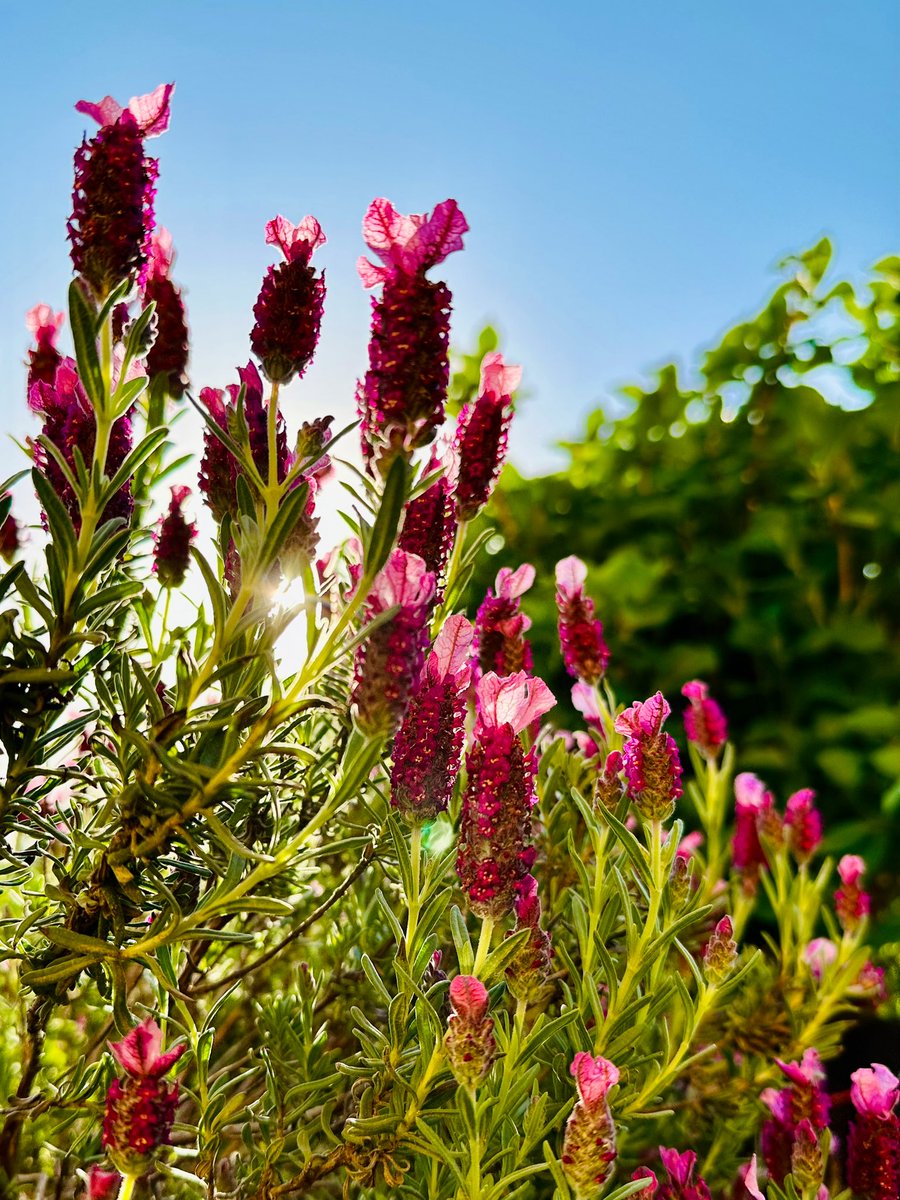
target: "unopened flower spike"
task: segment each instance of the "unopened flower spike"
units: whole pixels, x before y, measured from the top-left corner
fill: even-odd
[[[487,353],[481,365],[481,376],[478,396],[474,401],[463,406],[457,421],[454,442],[457,460],[456,479],[454,492],[457,518],[461,521],[471,521],[488,501],[506,457],[509,426],[513,415],[512,396],[521,384],[522,368],[506,364],[500,352]]]
[[[567,1121],[560,1161],[566,1176],[573,1187],[578,1200],[587,1200],[612,1176],[617,1155],[616,1129],[607,1097],[609,1090],[619,1082],[619,1070],[611,1061],[581,1052],[576,1054],[571,1066],[571,1073],[575,1078],[579,1098]]]
[[[435,482],[407,505],[398,542],[399,548],[420,556],[435,576],[438,586],[437,598],[440,598],[445,573],[457,526],[452,497],[450,481],[445,471]],[[425,474],[431,474],[443,465],[437,453],[433,451]]]
[[[746,894],[752,895],[757,889],[760,870],[768,867],[768,861],[760,837],[760,831],[763,826],[770,828],[774,816],[774,796],[755,775],[745,772],[735,777],[735,828],[732,843],[732,865],[741,877],[743,889]]]
[[[363,239],[381,261],[378,265],[362,257],[357,264],[365,288],[382,286],[382,297],[373,299],[368,371],[359,386],[357,397],[365,461],[386,461],[397,452],[405,453],[430,442],[443,419],[449,376],[449,320],[452,296],[444,283],[427,280],[425,273],[463,245],[462,236],[469,227],[455,200],[439,203],[432,213],[403,216],[385,199],[374,200],[363,221]]]
[[[737,946],[733,936],[734,930],[730,917],[726,916],[719,920],[703,952],[703,965],[706,976],[712,983],[722,983],[734,970],[738,955]]]
[[[624,767],[631,801],[646,820],[662,821],[671,816],[676,802],[682,793],[681,779],[682,769],[676,745],[672,737],[662,731],[662,726],[672,711],[660,692],[645,701],[636,702],[618,716],[615,722],[616,731],[626,736],[623,752]]]
[[[537,767],[534,749],[526,752],[518,735],[554,705],[554,698],[546,684],[521,672],[502,678],[491,672],[481,678],[476,687],[478,715],[473,733],[473,744],[466,758],[467,787],[463,799],[456,868],[459,878],[473,912],[482,917],[496,919],[513,911],[518,886],[534,865],[535,851],[531,843],[532,825],[531,810],[536,800],[534,781]]]
[[[476,615],[476,650],[478,667],[481,673],[493,672],[498,675],[509,675],[521,671],[530,672],[532,665],[531,645],[524,635],[531,626],[531,619],[520,610],[520,598],[533,585],[536,569],[530,564],[524,564],[517,569],[501,568],[497,576],[494,590],[489,589]]]
[[[837,870],[842,885],[835,892],[835,907],[838,918],[843,930],[847,933],[855,932],[869,913],[871,908],[871,896],[859,886],[865,872],[865,861],[859,855],[845,855],[838,861]]]
[[[161,585],[165,587],[177,587],[181,585],[187,572],[190,559],[190,545],[197,532],[196,523],[187,521],[182,512],[183,505],[191,490],[183,486],[171,487],[171,499],[167,513],[161,518],[155,537],[153,568]]]
[[[460,1085],[472,1090],[488,1075],[496,1055],[496,1044],[493,1032],[494,1022],[488,1015],[489,999],[487,989],[481,981],[473,976],[459,975],[450,984],[449,997],[452,1010],[444,1040],[451,1071]]]
[[[595,617],[593,600],[585,593],[584,587],[587,576],[587,566],[574,555],[562,560],[556,566],[557,603],[559,636],[566,668],[571,675],[588,685],[594,685],[600,682],[605,674],[609,659],[609,652],[604,640],[602,623]]]
[[[256,322],[251,333],[251,344],[266,376],[272,383],[288,383],[295,375],[302,376],[313,356],[318,342],[325,295],[324,273],[318,275],[311,264],[312,254],[327,241],[319,223],[313,216],[305,216],[297,226],[279,215],[266,225],[266,242],[280,249],[286,261],[269,267],[253,310]]]
[[[815,806],[815,791],[807,788],[799,791],[790,796],[786,804],[784,824],[789,846],[798,863],[802,865],[808,863],[815,853],[822,840],[822,822],[821,815]]]
[[[166,1052],[162,1052],[162,1031],[152,1018],[147,1018],[119,1042],[110,1043],[110,1049],[124,1072],[124,1077],[115,1079],[109,1088],[103,1125],[103,1145],[116,1168],[126,1175],[139,1176],[147,1172],[153,1164],[157,1150],[168,1143],[178,1099],[178,1085],[165,1083],[162,1078],[184,1053],[185,1045],[177,1045]]]
[[[72,214],[67,228],[75,272],[84,279],[97,301],[101,301],[119,284],[128,279],[143,283],[150,255],[150,239],[154,224],[153,202],[159,164],[144,153],[144,139],[160,135],[168,128],[170,104],[174,84],[163,84],[146,96],[133,98],[126,108],[108,96],[98,103],[80,101],[75,109],[97,121],[101,128],[93,138],[84,140],[75,157],[75,179]]]
[[[435,590],[435,576],[426,569],[422,559],[398,549],[392,552],[385,566],[376,578],[366,601],[365,620],[370,621],[384,611],[396,607],[397,613],[373,631],[357,650],[354,667],[354,681],[351,699],[360,729],[371,735],[391,736],[400,725],[421,672],[428,640],[428,627]]]
[[[146,372],[152,383],[157,380],[163,381],[166,393],[174,399],[181,399],[187,385],[187,368],[189,353],[189,335],[184,304],[181,292],[172,281],[170,274],[175,257],[171,235],[167,229],[161,227],[153,231],[146,281],[143,290],[143,304],[155,303],[155,336],[146,356]]]
[[[727,740],[727,724],[724,714],[715,700],[710,697],[708,685],[699,680],[693,680],[682,686],[682,695],[690,701],[690,706],[684,711],[684,725],[687,738],[693,743],[708,760],[715,760]]]
[[[542,908],[538,890],[538,880],[530,873],[517,884],[514,906],[516,924],[509,937],[524,929],[530,935],[505,971],[507,985],[513,996],[531,1005],[546,997],[553,953],[550,936],[542,926]]]
[[[463,615],[453,615],[445,621],[430,653],[393,745],[391,777],[391,802],[411,824],[431,820],[448,808],[460,768],[465,734],[466,699],[472,672],[470,653],[474,629]]]

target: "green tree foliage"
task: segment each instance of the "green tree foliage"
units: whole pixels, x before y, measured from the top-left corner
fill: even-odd
[[[537,656],[547,663],[556,638],[551,563],[572,552],[591,564],[588,587],[596,597],[613,654],[612,683],[642,696],[659,686],[674,701],[686,679],[706,678],[727,710],[743,753],[739,768],[757,772],[782,793],[809,785],[819,790],[835,850],[859,845],[876,861],[888,861],[895,810],[900,806],[900,549],[900,258],[879,262],[865,288],[823,283],[832,248],[825,240],[785,265],[787,277],[757,316],[734,327],[704,356],[697,386],[686,385],[671,364],[646,388],[628,387],[621,402],[591,414],[583,442],[566,445],[572,463],[560,474],[529,480],[508,467],[488,515],[495,558],[482,563],[470,593],[475,605],[498,567],[531,560],[538,568],[538,585],[527,599]],[[553,689],[564,695],[567,686],[561,665]],[[465,390],[466,360],[455,385]]]

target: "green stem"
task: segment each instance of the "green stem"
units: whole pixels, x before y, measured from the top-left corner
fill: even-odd
[[[118,1196],[117,1200],[129,1200],[133,1197],[135,1188],[137,1181],[137,1177],[130,1175],[123,1176],[122,1186]]]
[[[477,977],[488,957],[494,926],[494,920],[491,916],[483,918],[472,974]]]
[[[407,927],[405,937],[407,963],[411,968],[414,955],[414,941],[419,917],[421,893],[422,827],[416,824],[411,831],[410,849],[412,890],[410,895],[406,897],[408,912]]]

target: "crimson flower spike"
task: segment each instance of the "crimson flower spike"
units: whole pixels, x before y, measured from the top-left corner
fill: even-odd
[[[708,686],[703,681],[693,680],[682,686],[682,695],[690,701],[690,706],[684,712],[684,725],[688,741],[693,742],[708,761],[714,761],[727,740],[728,731],[726,719],[720,707],[715,700],[710,697]]]
[[[396,614],[373,631],[357,650],[354,667],[355,676],[351,699],[359,726],[366,734],[390,736],[396,731],[406,711],[412,691],[421,674],[428,637],[428,627],[435,587],[434,577],[420,557],[395,549],[373,584],[366,601],[365,618],[370,621],[381,613],[396,607]]]
[[[382,263],[376,264],[361,256],[357,266],[365,288],[382,287],[382,297],[373,299],[368,371],[358,387],[357,399],[361,425],[363,453],[367,463],[375,461],[383,464],[397,452],[405,453],[430,442],[442,421],[449,378],[449,320],[452,296],[444,283],[427,280],[425,273],[463,245],[462,236],[470,227],[454,199],[438,204],[431,214],[401,215],[387,199],[374,199],[363,221],[363,238]]]
[[[310,261],[315,250],[327,241],[318,220],[306,215],[296,227],[280,214],[266,225],[266,243],[279,247],[285,259],[283,263],[269,267],[253,310],[256,322],[250,336],[253,352],[259,358],[264,373],[272,383],[288,383],[295,375],[302,376],[313,356],[318,342],[325,295],[324,273],[317,275]]]
[[[531,626],[530,618],[520,611],[520,598],[533,585],[536,570],[529,564],[524,564],[516,570],[501,568],[497,576],[494,590],[489,589],[476,615],[476,635],[478,668],[482,673],[493,672],[502,676],[521,671],[530,672],[532,665],[531,645],[524,635]]]
[[[168,128],[171,97],[175,84],[162,84],[150,94],[132,99],[125,108],[108,95],[98,103],[79,101],[75,109],[97,121],[101,128],[91,140],[85,138],[75,156],[75,178],[72,215],[67,226],[73,266],[99,301],[126,279],[144,282],[150,251],[150,239],[154,224],[153,203],[159,164],[144,153],[144,140],[162,134]]]
[[[602,623],[595,618],[593,600],[585,594],[584,586],[587,575],[587,566],[574,555],[559,562],[556,569],[558,624],[561,645],[566,668],[571,675],[589,685],[597,684],[605,674],[609,659],[609,652],[604,640]]]
[[[445,472],[427,489],[409,503],[406,508],[398,544],[399,548],[420,556],[429,570],[434,573],[438,586],[438,600],[443,585],[445,572],[457,525],[452,498],[450,482]],[[425,474],[430,474],[442,466],[441,459],[433,452]]]
[[[457,515],[460,521],[470,521],[488,501],[506,457],[509,426],[513,415],[512,396],[521,383],[522,370],[520,366],[506,364],[500,352],[489,352],[482,362],[479,395],[473,403],[464,405],[458,417],[454,441],[457,460],[457,477],[454,491]]]
[[[124,1078],[114,1080],[108,1091],[102,1141],[114,1165],[125,1175],[138,1176],[145,1174],[151,1167],[158,1148],[167,1144],[178,1101],[178,1084],[169,1085],[161,1079],[186,1050],[183,1044],[162,1053],[162,1031],[152,1018],[147,1018],[118,1043],[110,1043],[110,1049],[125,1073]]]
[[[175,257],[171,235],[167,229],[161,227],[152,233],[147,274],[143,290],[143,304],[155,303],[156,336],[146,356],[146,370],[151,383],[158,379],[164,380],[166,393],[174,399],[181,399],[187,384],[186,372],[189,353],[189,336],[184,305],[181,292],[171,280],[170,273]]]
[[[493,1032],[494,1022],[488,1015],[489,995],[483,983],[475,977],[461,975],[454,978],[450,985],[449,996],[452,1009],[444,1041],[451,1070],[458,1083],[472,1091],[488,1073],[496,1056],[497,1047]]]
[[[646,820],[655,821],[665,820],[671,815],[676,801],[682,794],[681,778],[682,770],[676,745],[672,737],[661,730],[672,710],[660,692],[643,702],[637,702],[620,714],[615,723],[615,729],[626,736],[623,752],[623,762],[631,801]]]
[[[476,687],[478,717],[474,729],[472,747],[466,758],[467,787],[463,798],[456,870],[472,910],[483,918],[498,919],[513,910],[520,883],[528,875],[535,860],[535,850],[531,844],[532,826],[531,810],[536,801],[535,780],[537,765],[533,747],[526,752],[518,735],[555,705],[554,697],[544,682],[521,672],[501,678],[492,671],[480,679]]]
[[[190,558],[190,544],[197,532],[196,523],[187,521],[182,512],[184,502],[190,494],[190,489],[184,486],[171,487],[171,499],[168,511],[160,520],[158,528],[154,535],[153,569],[162,587],[180,587],[188,570]]]
[[[394,741],[391,777],[391,802],[412,825],[431,820],[448,808],[460,767],[465,733],[466,697],[470,682],[472,666],[469,656],[474,630],[464,615],[453,615],[445,622],[426,661],[423,673]]]

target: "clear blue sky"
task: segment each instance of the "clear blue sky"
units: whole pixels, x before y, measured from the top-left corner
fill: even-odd
[[[455,294],[455,341],[465,347],[486,318],[499,323],[509,359],[522,363],[531,395],[513,439],[514,457],[527,469],[552,464],[551,442],[575,434],[599,398],[673,356],[687,363],[722,329],[763,301],[775,261],[828,232],[838,241],[840,269],[856,276],[879,256],[900,250],[897,71],[900,21],[896,0],[682,0],[411,3],[162,0],[140,5],[0,3],[0,162],[0,401],[4,427],[20,437],[34,429],[23,399],[24,312],[38,300],[62,307],[69,275],[65,235],[73,150],[87,124],[72,105],[110,93],[124,102],[166,80],[177,81],[171,130],[151,145],[162,161],[157,210],[181,251],[174,275],[185,286],[195,341],[193,383],[223,385],[247,356],[252,305],[270,252],[262,240],[265,221],[279,211],[294,220],[311,211],[325,226],[329,293],[319,358],[307,379],[284,397],[290,424],[325,410],[350,418],[354,380],[364,365],[369,302],[355,275],[361,215],[372,196],[386,195],[405,211],[420,211],[451,195],[458,199],[472,225],[465,251],[448,261],[445,275]],[[15,448],[2,447],[0,469],[15,461]]]

